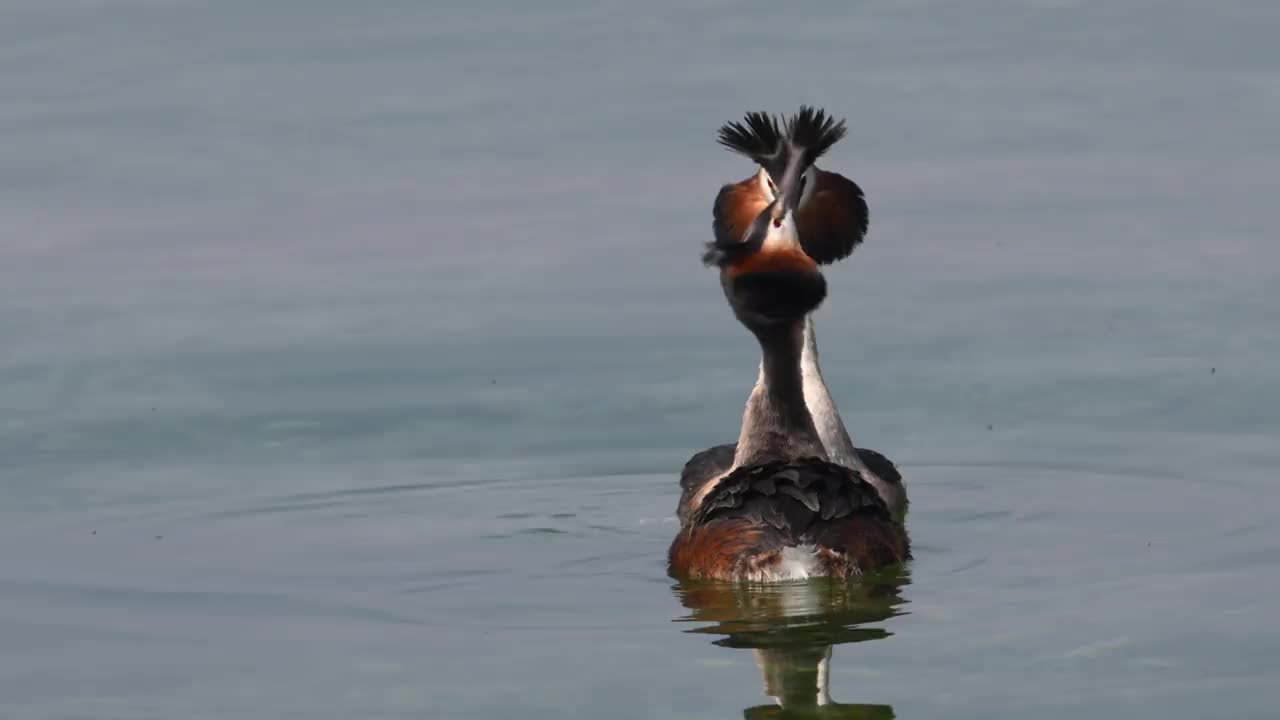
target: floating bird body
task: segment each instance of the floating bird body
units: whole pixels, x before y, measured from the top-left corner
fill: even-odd
[[[714,238],[703,260],[713,261],[720,249],[741,244],[751,224],[778,196],[778,177],[797,189],[795,221],[801,249],[818,264],[830,264],[849,256],[863,241],[869,226],[868,206],[862,188],[845,176],[818,168],[815,162],[846,134],[845,125],[820,110],[804,107],[784,123],[763,112],[748,113],[742,122],[727,123],[719,132],[719,144],[758,163],[756,172],[739,182],[723,185],[713,207]],[[861,472],[876,489],[895,516],[901,518],[906,512],[907,498],[901,474],[887,457],[873,450],[855,447],[822,375],[819,363],[813,315],[806,316],[801,360],[804,396],[830,460]],[[682,484],[726,471],[731,465],[734,444],[712,447],[691,459],[682,476]],[[763,365],[757,383],[763,378]]]
[[[787,155],[775,197],[754,217],[740,236],[717,234],[704,259],[719,267],[723,291],[737,319],[756,336],[762,351],[760,377],[747,402],[731,466],[720,474],[700,478],[682,477],[684,488],[678,513],[683,524],[669,551],[669,572],[680,577],[767,582],[822,576],[849,577],[904,559],[909,555],[908,538],[877,490],[859,470],[832,462],[805,399],[801,358],[805,345],[805,319],[826,297],[826,284],[815,259],[806,252],[797,222],[797,207],[803,194],[804,168],[790,160],[795,153],[816,158],[789,122]],[[834,132],[820,133],[815,140],[829,148]]]

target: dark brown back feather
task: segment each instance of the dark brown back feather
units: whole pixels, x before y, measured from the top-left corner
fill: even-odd
[[[732,467],[736,450],[736,442],[710,448],[693,455],[684,466],[680,477],[681,495],[677,509],[678,518],[682,524],[687,520],[689,513],[689,504],[694,496],[709,482]]]
[[[767,526],[778,532],[787,542],[798,544],[813,542],[816,533],[828,522],[842,520],[857,515],[891,522],[890,513],[874,488],[854,470],[816,458],[778,461],[740,467],[718,482],[716,486],[688,516],[687,526],[693,527],[724,519],[743,519],[755,525]]]
[[[712,447],[693,455],[685,464],[679,480],[681,495],[676,514],[682,524],[687,521],[689,514],[689,503],[696,494],[708,482],[732,468],[737,446],[735,442]],[[857,455],[869,470],[888,483],[903,486],[903,477],[892,461],[877,451],[867,448],[855,448]]]
[[[877,451],[865,448],[854,448],[857,456],[871,472],[887,482],[899,486],[903,484],[903,477],[892,461]]]

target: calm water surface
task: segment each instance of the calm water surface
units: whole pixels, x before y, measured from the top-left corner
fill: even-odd
[[[773,718],[766,690],[810,682],[830,650],[828,718],[1269,718],[1280,700],[1279,534],[1280,268],[1274,193],[1280,185],[1280,12],[1272,2],[954,2],[577,4],[123,0],[0,1],[0,406],[0,690],[5,718]],[[915,561],[855,587],[806,586],[755,593],[674,584],[664,575],[680,466],[692,452],[733,438],[756,362],[752,338],[728,314],[713,274],[697,264],[716,189],[750,169],[714,145],[714,127],[750,108],[788,110],[807,100],[849,117],[852,132],[827,161],[867,188],[874,224],[866,247],[829,275],[833,293],[818,317],[826,375],[857,441],[890,454],[908,474]]]

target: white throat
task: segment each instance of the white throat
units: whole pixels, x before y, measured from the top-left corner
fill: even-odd
[[[804,186],[797,204],[798,208],[805,208],[815,193],[816,183],[816,167],[811,165],[806,170],[804,174]]]
[[[776,199],[776,193],[775,186],[768,172],[761,166],[756,173],[756,178],[761,194],[767,197],[771,200]]]
[[[806,207],[815,193],[817,168],[811,165],[804,171],[805,184],[797,204],[798,209]],[[757,170],[756,180],[762,193],[771,200],[777,198],[776,184],[766,170],[762,167]]]

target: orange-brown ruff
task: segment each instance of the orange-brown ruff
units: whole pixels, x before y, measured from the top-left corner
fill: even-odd
[[[868,228],[868,210],[863,190],[853,181],[835,172],[811,168],[813,187],[803,196],[796,219],[800,240],[805,252],[821,265],[847,258],[863,240]],[[773,200],[772,181],[762,169],[740,182],[724,185],[717,197],[713,209],[716,233],[725,237],[740,238],[754,220]]]

